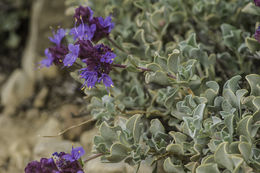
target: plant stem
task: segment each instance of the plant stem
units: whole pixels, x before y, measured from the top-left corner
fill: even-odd
[[[135,173],[139,173],[138,172],[140,168],[141,163],[139,163],[135,171]]]
[[[127,66],[128,65],[115,64],[111,64],[115,67],[122,68],[126,68]],[[142,67],[138,67],[138,66],[135,68],[139,69],[144,72],[147,71],[151,71],[153,70],[146,68]],[[169,73],[167,73],[167,76],[173,79],[177,79],[175,78],[177,77]]]
[[[99,157],[103,155],[103,153],[97,153],[99,154],[95,154],[91,156],[85,160],[84,159],[84,163],[88,162],[89,161]]]
[[[117,42],[116,44],[109,36],[105,38],[109,39],[107,40],[110,42],[121,51],[127,54],[130,54],[128,52],[123,49],[118,45],[117,46]]]
[[[127,65],[115,64],[113,64],[114,67],[125,68],[127,67]],[[136,67],[136,68],[141,70],[144,71],[152,71],[152,70],[142,67]]]

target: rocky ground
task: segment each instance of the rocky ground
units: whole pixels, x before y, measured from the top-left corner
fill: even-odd
[[[46,135],[56,135],[62,130],[74,125],[90,119],[90,115],[79,116],[84,108],[84,94],[79,90],[80,85],[71,78],[68,73],[59,70],[55,67],[48,69],[37,69],[37,63],[43,55],[44,49],[50,44],[47,37],[51,35],[50,26],[57,26],[57,23],[68,28],[72,18],[64,15],[64,0],[59,0],[55,1],[51,0],[35,0],[32,5],[29,33],[25,48],[21,55],[20,62],[21,66],[13,69],[10,67],[12,73],[6,71],[0,72],[0,99],[1,97],[0,109],[0,173],[21,173],[29,161],[40,159],[42,157],[49,157],[54,152],[64,151],[69,152],[73,144],[83,146],[87,153],[85,157],[91,155],[93,136],[97,134],[97,130],[93,123],[86,124],[69,131],[61,136],[49,138],[42,137]],[[89,173],[103,172],[112,173],[127,173],[134,172],[135,169],[123,163],[113,164],[101,163],[98,158],[87,163],[85,171]],[[142,165],[140,172],[152,172],[150,168]],[[1,62],[1,54],[0,57],[0,64],[9,64]]]

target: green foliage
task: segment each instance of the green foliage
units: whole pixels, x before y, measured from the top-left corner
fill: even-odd
[[[96,0],[87,2],[97,13],[104,15],[112,13],[116,24],[114,30],[110,36],[124,51],[114,48],[117,55],[115,61],[119,64],[127,64],[127,69],[114,69],[112,76],[115,86],[111,91],[111,96],[104,95],[106,89],[101,86],[91,90],[85,90],[85,94],[89,96],[87,110],[98,120],[99,134],[94,139],[94,146],[95,152],[104,154],[103,161],[118,162],[123,160],[132,165],[138,165],[143,160],[152,160],[152,165],[156,165],[162,161],[164,170],[169,173],[194,172],[200,173],[241,172],[259,172],[260,168],[259,132],[260,122],[260,76],[259,65],[260,45],[253,37],[256,20],[251,15],[259,15],[259,9],[247,0],[191,0],[187,1],[175,0],[123,0],[119,1],[113,0],[102,1]],[[142,72],[137,67],[149,68],[149,71]],[[109,44],[108,40],[103,40],[104,43]]]

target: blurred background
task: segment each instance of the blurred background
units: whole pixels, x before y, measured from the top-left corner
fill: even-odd
[[[60,26],[68,29],[73,23],[72,14],[74,9],[72,8],[66,11],[66,1],[62,0],[0,0],[0,38],[1,42],[0,51],[0,148],[0,173],[21,173],[29,161],[40,159],[42,157],[50,157],[53,152],[65,151],[67,152],[71,150],[72,144],[83,146],[87,152],[86,156],[90,154],[92,139],[97,132],[93,125],[95,124],[89,124],[70,131],[63,136],[52,138],[48,138],[40,137],[43,135],[55,135],[62,130],[86,120],[90,117],[82,115],[81,110],[83,106],[83,94],[79,89],[81,84],[72,79],[68,73],[55,67],[38,69],[38,62],[44,57],[44,49],[51,45],[47,37],[52,36],[52,30]],[[72,6],[74,5],[67,2],[67,5]],[[121,170],[125,166],[119,166]],[[93,169],[88,171],[95,172]]]

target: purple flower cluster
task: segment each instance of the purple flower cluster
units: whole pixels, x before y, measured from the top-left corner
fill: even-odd
[[[254,0],[256,6],[260,6],[260,0]]]
[[[96,83],[101,83],[102,81],[106,88],[113,86],[113,82],[109,76],[109,73],[112,69],[111,65],[113,62],[116,56],[111,49],[107,46],[103,44],[99,44],[93,45],[92,41],[95,43],[103,38],[108,36],[111,31],[114,27],[111,16],[105,18],[101,17],[93,17],[93,11],[89,7],[85,7],[79,6],[75,11],[74,17],[75,21],[75,26],[71,29],[69,33],[74,38],[74,43],[71,43],[67,46],[61,44],[62,39],[66,36],[66,32],[64,29],[59,29],[56,33],[52,32],[54,36],[49,38],[51,42],[55,43],[55,46],[46,49],[45,54],[47,58],[41,61],[41,67],[45,66],[49,67],[53,64],[62,64],[67,67],[72,66],[78,58],[87,65],[85,68],[80,69],[80,77],[86,80],[82,88],[86,86],[89,88],[95,87]]]
[[[25,173],[84,173],[80,161],[81,155],[82,157],[85,153],[84,149],[81,147],[75,147],[77,148],[72,148],[72,149],[71,153],[66,153],[62,152],[58,153],[57,152],[53,153],[53,158],[41,158],[40,162],[36,161],[29,162],[25,169]]]

